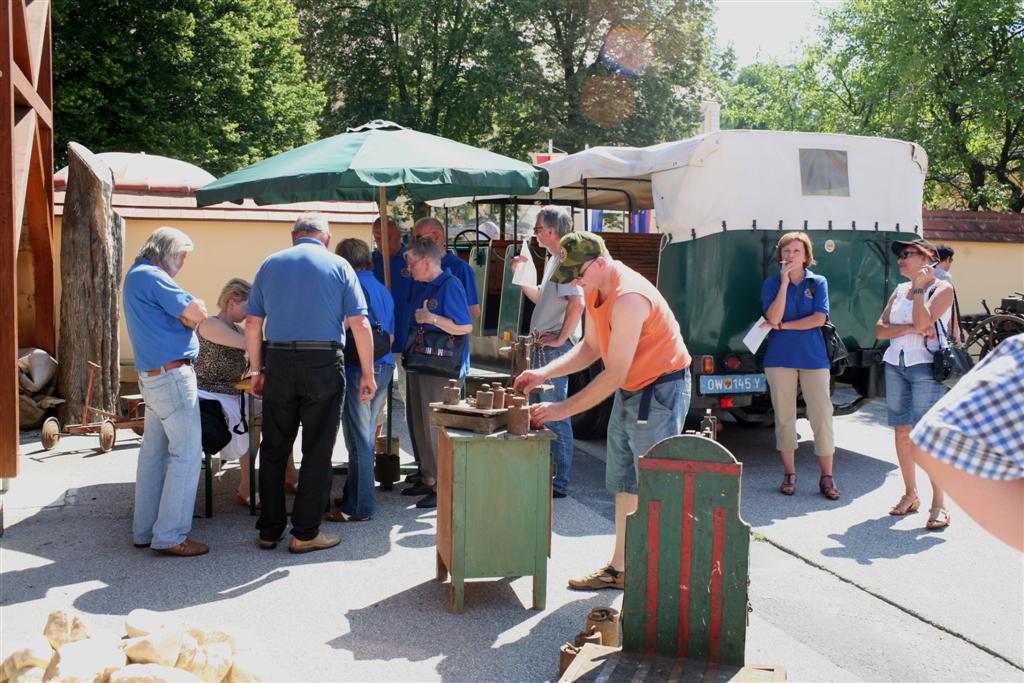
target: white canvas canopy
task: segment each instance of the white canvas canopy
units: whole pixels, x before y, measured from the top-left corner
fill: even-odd
[[[829,229],[872,229],[920,231],[923,184],[927,167],[927,155],[919,145],[898,140],[844,135],[769,131],[726,130],[644,148],[596,147],[543,165],[549,172],[551,192],[556,199],[582,198],[585,184],[589,208],[629,209],[655,208],[659,229],[676,241],[693,239],[723,230],[759,229],[776,229],[781,220],[784,229]]]

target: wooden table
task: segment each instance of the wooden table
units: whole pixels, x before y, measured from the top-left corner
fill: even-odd
[[[437,500],[437,580],[444,581],[450,572],[452,586],[450,611],[460,613],[464,604],[464,580],[470,578],[533,576],[533,609],[544,609],[546,598],[546,575],[551,536],[551,466],[550,449],[554,434],[547,430],[520,436],[501,431],[491,434],[481,434],[439,426]]]

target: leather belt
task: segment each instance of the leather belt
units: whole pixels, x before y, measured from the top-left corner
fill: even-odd
[[[637,423],[642,424],[646,424],[649,416],[650,404],[652,398],[654,387],[660,384],[679,379],[684,379],[688,371],[688,367],[669,373],[660,376],[640,390],[642,393],[638,413]]]
[[[286,342],[269,342],[265,345],[268,349],[287,350],[295,351],[302,350],[336,350],[342,348],[341,344],[335,341],[288,341]]]
[[[169,362],[157,369],[146,371],[142,371],[141,375],[148,377],[155,376],[167,371],[186,365],[191,365],[192,361],[191,359],[178,359]]]

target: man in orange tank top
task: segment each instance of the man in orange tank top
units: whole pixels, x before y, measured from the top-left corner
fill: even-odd
[[[586,310],[584,340],[566,354],[540,368],[525,371],[516,379],[515,389],[526,393],[549,379],[581,371],[600,358],[605,369],[581,391],[561,402],[535,404],[531,409],[532,423],[540,425],[581,413],[614,394],[612,414],[608,424],[606,471],[606,486],[615,496],[615,545],[610,563],[590,574],[569,581],[569,588],[580,590],[624,587],[626,517],[638,508],[638,458],[659,441],[681,433],[690,400],[690,357],[674,315],[657,288],[641,275],[610,256],[600,235],[576,231],[563,237],[560,243],[560,265],[550,279],[557,283],[573,283],[583,288]]]

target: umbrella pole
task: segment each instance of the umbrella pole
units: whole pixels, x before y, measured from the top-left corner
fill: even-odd
[[[385,286],[390,293],[391,289],[389,231],[389,222],[387,210],[387,193],[386,188],[382,186],[379,190],[379,213],[381,224],[381,249]],[[386,403],[387,409],[385,454],[389,459],[392,454],[392,426],[393,404],[393,380],[397,367],[388,384]]]

